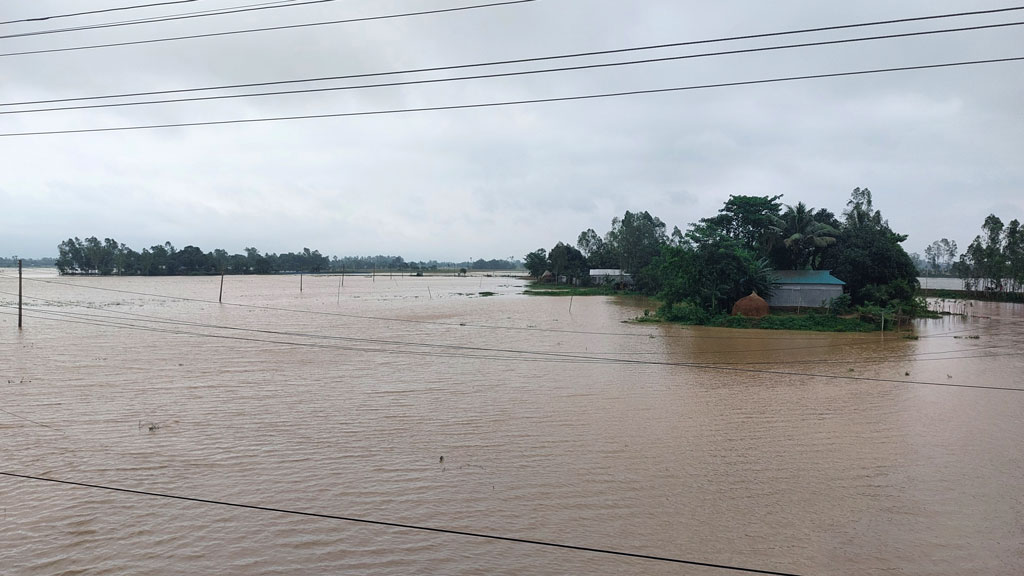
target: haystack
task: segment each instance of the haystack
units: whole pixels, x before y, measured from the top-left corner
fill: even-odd
[[[754,291],[751,294],[737,301],[732,308],[732,316],[740,315],[751,318],[760,318],[769,315],[769,304]]]

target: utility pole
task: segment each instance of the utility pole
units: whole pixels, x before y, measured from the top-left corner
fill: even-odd
[[[217,302],[222,303],[223,288],[224,282],[224,274],[222,271],[220,285],[219,298]]]
[[[18,287],[18,329],[21,330],[23,322],[22,321],[22,271],[23,263],[22,259],[18,259],[18,280],[19,278]]]

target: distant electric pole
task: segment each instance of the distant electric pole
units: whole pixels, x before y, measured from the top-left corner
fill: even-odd
[[[22,321],[22,273],[23,263],[22,259],[18,259],[18,280],[19,278],[18,287],[18,329],[21,331],[23,322]]]

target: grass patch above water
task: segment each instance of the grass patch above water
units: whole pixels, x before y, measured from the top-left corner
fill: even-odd
[[[775,330],[791,330],[837,332],[871,332],[878,331],[879,327],[858,317],[854,318],[849,318],[820,314],[773,314],[760,318],[749,318],[741,316],[731,316],[723,315],[712,318],[706,325],[711,326],[737,328],[749,328]]]
[[[623,294],[623,292],[610,287],[603,286],[591,287],[582,287],[559,284],[535,284],[530,287],[526,288],[523,293],[527,295],[548,296],[594,296],[598,295],[602,296]]]
[[[712,315],[697,307],[686,303],[677,303],[670,306],[663,306],[656,316],[661,320],[682,324],[747,329],[788,330],[832,332],[875,332],[881,329],[880,318],[868,313],[856,313],[840,316],[813,311],[800,314],[788,312],[774,312],[762,318],[753,318],[724,314]],[[658,321],[651,317],[638,317],[634,321],[643,322]],[[890,323],[886,322],[886,330],[895,329]]]

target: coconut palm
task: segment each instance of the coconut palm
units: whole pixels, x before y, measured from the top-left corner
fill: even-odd
[[[839,232],[836,228],[821,220],[827,220],[824,210],[816,211],[808,207],[802,202],[798,202],[796,206],[787,205],[781,216],[782,224],[782,242],[780,258],[786,266],[792,269],[801,269],[814,268],[823,249],[835,243]]]

